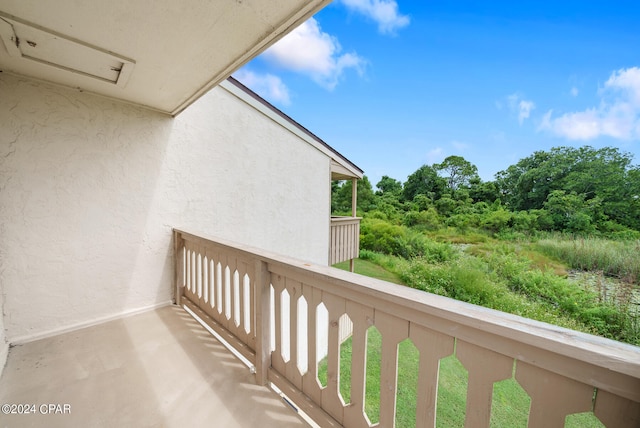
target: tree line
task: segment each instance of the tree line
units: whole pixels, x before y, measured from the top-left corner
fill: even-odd
[[[478,174],[477,167],[461,156],[449,156],[441,163],[421,166],[403,182],[385,175],[376,185],[375,191],[366,175],[357,185],[358,196],[357,207],[358,213],[369,218],[377,218],[395,224],[435,230],[444,227],[454,227],[461,230],[482,229],[492,233],[503,233],[545,231],[560,231],[572,233],[599,234],[610,237],[640,239],[640,166],[633,164],[633,155],[611,147],[596,149],[590,146],[577,147],[556,147],[546,151],[538,151],[497,173],[494,181],[483,181]],[[338,215],[351,213],[351,183],[332,182],[332,212]]]

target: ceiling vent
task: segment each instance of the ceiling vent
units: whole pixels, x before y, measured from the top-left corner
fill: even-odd
[[[0,18],[0,36],[6,49],[10,56],[36,62],[74,73],[86,76],[123,87],[126,85],[135,65],[134,61],[44,28],[21,20],[15,17],[2,14]]]

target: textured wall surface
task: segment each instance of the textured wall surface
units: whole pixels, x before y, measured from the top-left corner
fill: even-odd
[[[8,343],[6,340],[4,325],[3,306],[4,308],[4,296],[2,287],[0,282],[0,378],[1,378],[4,367],[5,366],[8,354]]]
[[[0,289],[4,294],[4,321],[8,341],[22,341],[167,302],[172,298],[172,227],[201,232],[321,264],[327,264],[330,209],[329,158],[222,88],[214,89],[175,119],[114,101],[26,79],[0,74]]]

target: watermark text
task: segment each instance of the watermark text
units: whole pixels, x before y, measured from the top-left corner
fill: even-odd
[[[56,414],[71,414],[71,404],[51,403],[45,403],[39,404],[27,403],[15,404],[7,403],[2,405],[1,408],[2,414],[8,415],[11,414],[18,414],[22,415],[35,414],[45,415]]]

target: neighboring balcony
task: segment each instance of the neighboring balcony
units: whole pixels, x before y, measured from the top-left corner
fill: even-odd
[[[358,258],[359,254],[360,224],[361,217],[346,217],[332,216],[330,230],[330,243],[329,264],[333,265],[341,262]]]
[[[333,265],[348,260],[350,261],[350,271],[354,272],[354,261],[359,255],[360,223],[361,218],[357,216],[357,182],[363,177],[362,173],[356,166],[354,170],[349,170],[333,161],[331,162],[331,179],[334,181],[351,181],[351,208],[352,216],[332,216],[330,224],[329,261],[329,265]]]

